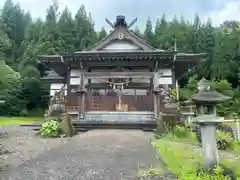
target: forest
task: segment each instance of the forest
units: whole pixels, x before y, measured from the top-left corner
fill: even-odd
[[[62,52],[72,52],[87,49],[107,35],[107,33],[104,27],[98,32],[94,26],[94,21],[91,16],[91,13],[86,11],[84,5],[80,6],[76,14],[72,14],[70,10],[66,8],[60,13],[57,3],[53,3],[46,11],[46,17],[43,19],[33,19],[30,13],[23,10],[20,5],[15,3],[11,0],[7,0],[1,10],[0,22],[0,99],[6,102],[1,104],[1,114],[6,115],[25,116],[36,110],[42,110],[47,108],[49,97],[49,89],[48,85],[41,83],[40,77],[44,75],[45,67],[39,65],[37,57],[42,54],[56,54]],[[196,14],[192,23],[182,17],[174,17],[171,21],[167,21],[164,14],[157,20],[155,28],[149,17],[146,23],[145,29],[133,28],[134,33],[141,37],[150,44],[159,49],[170,50],[174,48],[174,42],[176,42],[178,51],[190,53],[206,52],[207,56],[206,61],[193,69],[180,80],[181,89],[180,94],[182,99],[187,99],[194,90],[197,80],[204,77],[212,81],[217,89],[234,97],[229,104],[222,104],[219,112],[225,113],[231,106],[239,115],[240,99],[239,91],[240,75],[240,22],[234,21],[227,21],[216,27],[212,25],[211,19],[202,22],[200,17]]]

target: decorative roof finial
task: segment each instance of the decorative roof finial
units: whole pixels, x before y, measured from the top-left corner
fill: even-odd
[[[127,28],[127,22],[125,20],[125,16],[119,15],[116,17],[116,22],[114,24],[115,28],[119,26]]]
[[[123,27],[127,29],[131,28],[137,21],[137,18],[135,18],[129,25],[126,21],[125,18],[126,17],[122,15],[118,15],[116,18],[116,19],[115,23],[110,22],[107,18],[105,20],[108,24],[109,25],[114,29],[116,29],[118,27]]]

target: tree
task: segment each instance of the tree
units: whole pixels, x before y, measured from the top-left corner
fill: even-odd
[[[74,33],[74,21],[72,17],[72,14],[67,7],[66,7],[61,14],[61,15],[58,22],[59,29],[61,38],[65,43],[64,42],[65,46],[62,48],[64,48],[64,52],[72,52],[76,51],[76,48],[74,46],[74,38],[75,40]]]
[[[201,40],[200,47],[201,51],[207,53],[207,56],[206,61],[198,66],[199,69],[197,70],[199,73],[199,75],[208,79],[211,77],[215,77],[215,76],[212,71],[213,67],[214,54],[215,42],[215,31],[213,26],[212,25],[211,19],[208,19],[207,23],[202,27],[200,32],[201,34]]]
[[[171,43],[169,43],[169,37],[167,36],[168,32],[167,34],[168,28],[168,24],[166,20],[165,19],[165,15],[163,14],[161,18],[162,19],[157,19],[155,28],[154,33],[154,46],[161,49],[165,49],[165,50],[170,48],[171,47]]]
[[[148,43],[153,44],[153,39],[154,37],[153,36],[152,23],[149,17],[147,20],[145,29],[144,34],[144,38]]]
[[[19,51],[19,48],[24,39],[25,32],[26,28],[31,21],[31,16],[29,13],[25,13],[21,8],[19,4],[13,4],[12,0],[7,0],[4,5],[2,11],[1,22],[1,26],[3,30],[8,36],[11,40],[12,45],[11,46],[11,50],[12,48],[11,54],[8,54],[9,58],[8,63],[11,64],[17,63],[17,59],[22,55],[21,52],[23,51]]]
[[[43,29],[40,35],[41,37],[36,46],[40,53],[41,54],[48,54],[52,55],[53,54],[57,54],[64,51],[66,44],[61,37],[60,31],[58,25],[58,20],[59,16],[58,5],[55,1],[47,10],[46,20],[43,26]]]
[[[134,34],[140,38],[142,37],[142,35],[139,28],[137,27],[136,27],[133,32]]]
[[[107,33],[104,27],[103,26],[98,34],[98,41],[102,40],[103,38],[107,36]]]

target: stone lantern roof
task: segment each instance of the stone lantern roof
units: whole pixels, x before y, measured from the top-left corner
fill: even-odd
[[[208,103],[215,104],[226,101],[231,99],[231,97],[226,96],[222,94],[212,90],[208,91],[200,91],[191,99],[194,101],[200,103],[206,103],[206,104]]]
[[[211,89],[211,86],[209,81],[204,78],[203,78],[199,81],[198,86],[198,90],[199,90],[197,94],[192,97],[192,100],[196,103],[211,104],[215,104],[226,101],[231,99],[231,97],[226,96],[216,91]]]

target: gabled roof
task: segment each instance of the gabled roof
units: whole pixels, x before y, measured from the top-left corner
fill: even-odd
[[[110,34],[97,43],[90,49],[88,50],[93,51],[99,51],[103,48],[110,43],[114,41],[119,41],[126,40],[130,42],[134,45],[139,47],[141,50],[146,51],[152,50],[156,50],[157,49],[153,47],[143,40],[137,36],[131,31],[123,27],[117,27],[117,28],[113,30]]]
[[[99,51],[103,50],[103,48],[110,44],[110,43],[118,41],[127,41],[133,45],[139,48],[139,50],[146,51],[157,50],[157,49],[148,44],[148,43],[133,33],[127,26],[126,22],[124,17],[120,17],[123,18],[120,22],[117,16],[117,21],[116,19],[114,30],[108,35],[91,47],[88,51]]]

